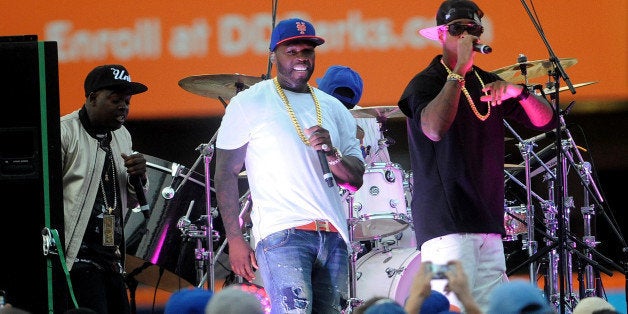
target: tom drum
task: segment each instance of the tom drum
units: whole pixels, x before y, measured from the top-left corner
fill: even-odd
[[[352,218],[354,231],[354,239],[360,241],[393,235],[402,231],[408,227],[410,223],[406,190],[408,186],[406,173],[397,163],[371,163],[365,171],[362,187],[354,193]]]

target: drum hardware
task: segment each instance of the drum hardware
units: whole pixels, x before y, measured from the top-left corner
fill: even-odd
[[[557,308],[573,308],[577,302],[578,297],[582,298],[599,294],[599,273],[613,274],[612,272],[593,260],[594,256],[620,269],[615,263],[597,252],[594,248],[597,244],[591,229],[591,218],[595,211],[590,201],[595,201],[597,206],[601,206],[602,198],[596,186],[592,183],[590,163],[584,162],[580,154],[581,148],[576,145],[564,121],[564,117],[559,114],[560,124],[559,133],[556,142],[544,148],[536,155],[532,149],[536,141],[546,137],[541,135],[528,140],[520,140],[519,146],[524,158],[524,167],[526,174],[526,184],[524,185],[515,178],[515,173],[520,170],[504,171],[508,179],[526,188],[529,203],[533,196],[542,203],[544,233],[535,228],[532,217],[533,210],[527,209],[528,232],[524,235],[529,243],[525,243],[529,250],[530,257],[525,263],[535,264],[538,259],[548,266],[543,274],[545,281],[545,293],[551,303]],[[567,175],[570,169],[576,169],[583,186],[584,203],[581,209],[584,226],[584,234],[581,240],[570,234],[571,227],[569,222],[570,210],[575,207],[574,198],[569,195],[566,184],[561,187],[557,182],[567,182]],[[542,173],[547,186],[548,201],[544,201],[529,188],[529,178]],[[574,257],[577,257],[578,267],[580,289],[579,297],[573,287],[574,283],[572,279]],[[546,246],[537,252],[533,232],[542,233]],[[557,146],[557,156],[553,157],[546,164],[538,157],[553,151]],[[530,172],[529,164],[531,155],[540,165],[534,172]],[[538,278],[531,265],[531,279],[534,283]],[[520,217],[514,219],[521,223]],[[584,248],[581,253],[577,248]],[[516,211],[520,208],[510,208]]]
[[[357,279],[356,263],[358,258],[358,254],[362,252],[363,248],[363,245],[355,241],[354,236],[354,229],[356,221],[354,217],[354,196],[353,192],[346,190],[346,197],[348,216],[348,229],[349,242],[352,246],[352,250],[349,259],[349,289],[348,312],[351,313],[353,309],[362,305],[365,300],[363,299],[357,298]]]
[[[370,147],[369,151],[365,159],[365,164],[369,164],[375,160],[388,146],[396,144],[395,143],[394,139],[385,136],[385,132],[387,131],[386,122],[388,118],[401,118],[406,116],[400,111],[399,106],[371,106],[373,107],[355,108],[350,110],[352,114],[355,118],[375,118],[379,125],[380,138],[378,141],[378,149],[373,152],[373,147]]]

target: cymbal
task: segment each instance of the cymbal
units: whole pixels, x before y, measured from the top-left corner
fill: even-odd
[[[592,81],[590,82],[589,82],[574,84],[573,85],[574,88],[577,88],[593,84],[597,83],[597,81]],[[554,93],[555,89],[553,88],[544,88],[544,92],[545,94],[549,94]],[[559,87],[559,92],[567,91],[569,90],[569,86]]]
[[[350,110],[352,114],[355,118],[372,118],[374,117],[379,119],[384,118],[400,118],[406,116],[400,111],[399,107],[395,106],[371,106],[373,107],[355,108]]]
[[[540,77],[548,74],[549,71],[554,69],[554,64],[548,60],[537,60],[525,62],[527,70],[527,78],[530,79]],[[494,70],[492,73],[496,74],[506,81],[513,83],[525,83],[525,77],[521,74],[520,64],[514,64]],[[576,58],[560,58],[560,63],[564,69],[574,65],[578,62]]]
[[[504,169],[520,169],[525,168],[525,166],[516,164],[510,164],[506,163],[504,166]]]
[[[188,92],[206,97],[220,99],[230,99],[238,93],[238,92],[248,88],[258,82],[262,81],[261,77],[246,76],[239,74],[205,74],[203,75],[197,75],[184,78],[179,81],[178,85]]]

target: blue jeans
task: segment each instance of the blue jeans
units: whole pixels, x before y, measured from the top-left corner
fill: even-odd
[[[340,313],[346,308],[348,297],[348,256],[347,245],[339,234],[334,232],[296,230],[292,228],[271,234],[257,243],[256,250],[256,257],[266,292],[271,301],[272,313]]]

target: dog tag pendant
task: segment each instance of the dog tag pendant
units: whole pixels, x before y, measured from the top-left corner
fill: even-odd
[[[103,213],[103,246],[114,246],[114,237],[115,221],[115,217],[113,214],[109,214],[105,213],[104,215]]]

